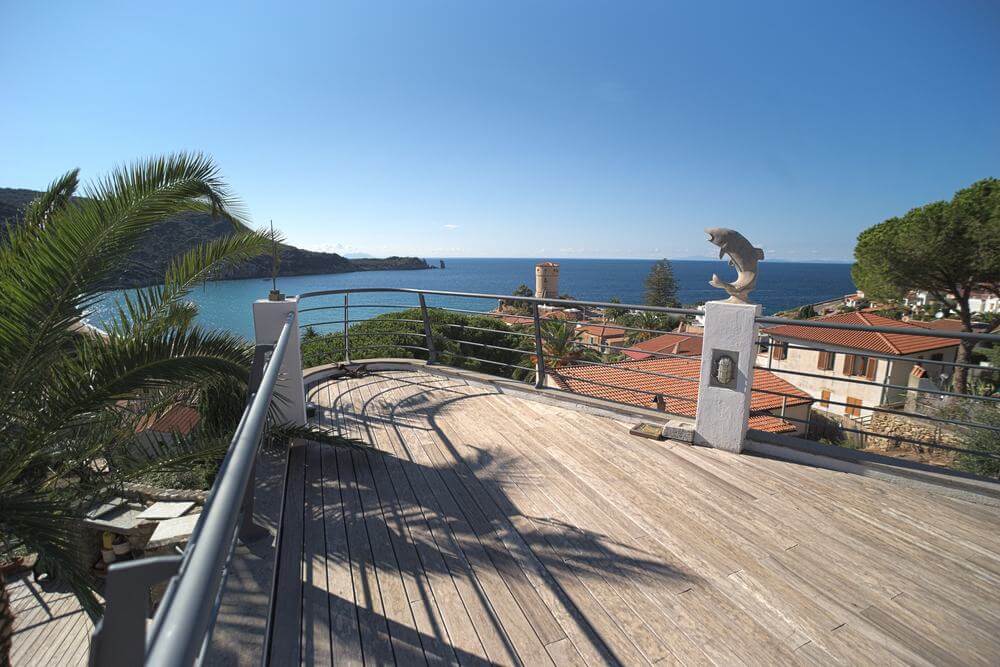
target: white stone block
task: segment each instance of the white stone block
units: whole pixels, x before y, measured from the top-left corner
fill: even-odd
[[[188,541],[202,513],[197,513],[167,520],[157,523],[153,533],[145,548],[154,549],[175,544],[179,544]]]
[[[306,413],[300,342],[298,323],[298,297],[291,297],[281,301],[258,300],[253,303],[253,313],[255,341],[259,345],[275,345],[289,313],[293,314],[291,336],[283,358],[279,379],[275,388],[275,396],[280,396],[285,400],[272,402],[278,414],[278,422],[306,425]]]
[[[712,301],[705,304],[705,323],[699,391],[695,427],[695,443],[737,453],[742,450],[748,426],[754,363],[756,358],[757,327],[754,318],[761,313],[761,305]],[[722,353],[735,358],[734,378],[730,386],[720,386],[713,379],[713,359]]]
[[[177,518],[183,515],[194,506],[194,502],[186,501],[159,501],[147,508],[138,515],[138,519],[151,520],[157,520]]]

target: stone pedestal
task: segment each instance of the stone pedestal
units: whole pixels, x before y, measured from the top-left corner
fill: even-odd
[[[700,379],[694,438],[695,443],[736,453],[742,451],[748,425],[754,364],[756,359],[757,326],[753,318],[761,313],[761,305],[712,301],[705,304],[705,322]]]
[[[282,361],[280,375],[274,391],[275,398],[280,396],[284,400],[272,400],[272,404],[277,413],[279,423],[306,424],[306,414],[300,343],[297,312],[298,308],[298,298],[292,297],[280,301],[258,300],[253,303],[253,314],[255,341],[256,345],[275,345],[289,313],[293,313],[291,336]]]

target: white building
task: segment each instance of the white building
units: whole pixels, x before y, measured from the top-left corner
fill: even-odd
[[[817,399],[812,408],[837,413],[858,419],[870,415],[872,410],[864,408],[904,404],[907,392],[901,388],[910,386],[910,378],[916,364],[922,366],[927,376],[935,380],[950,375],[952,367],[934,361],[954,362],[957,355],[959,341],[950,338],[831,329],[792,325],[780,325],[763,330],[772,339],[768,350],[762,350],[757,365],[774,369],[780,376]],[[922,330],[927,328],[911,323],[902,322],[871,313],[853,312],[821,317],[813,321]]]
[[[970,295],[969,303],[971,312],[984,314],[989,313],[1000,313],[1000,297],[990,291],[983,289],[978,289],[973,291]]]

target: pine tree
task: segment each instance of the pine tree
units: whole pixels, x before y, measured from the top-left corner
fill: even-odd
[[[645,281],[646,294],[645,299],[646,305],[662,307],[679,307],[679,302],[677,294],[677,286],[669,260],[663,259],[655,263]]]

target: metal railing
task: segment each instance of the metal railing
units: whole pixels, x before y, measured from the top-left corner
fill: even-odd
[[[274,346],[256,346],[248,401],[200,516],[182,554],[149,558],[109,566],[105,614],[94,632],[91,648],[91,664],[100,667],[146,665],[169,667],[201,663],[212,634],[230,561],[237,538],[248,540],[267,532],[252,523],[255,465],[282,362],[294,332],[290,314]],[[167,579],[171,580],[147,631],[150,587]]]
[[[423,354],[432,363],[461,365],[465,362],[486,364],[485,372],[502,375],[564,392],[566,382],[649,397],[640,406],[664,410],[669,398],[691,408],[683,410],[683,416],[692,417],[696,399],[667,390],[657,390],[607,382],[588,377],[580,370],[589,367],[613,367],[629,360],[626,355],[633,351],[654,359],[682,359],[696,371],[686,375],[626,366],[629,375],[669,380],[697,385],[700,361],[697,356],[645,350],[630,344],[593,343],[573,339],[569,344],[570,353],[559,357],[547,344],[550,322],[561,321],[542,309],[552,307],[552,313],[571,308],[581,310],[581,316],[597,316],[612,309],[627,312],[693,318],[703,315],[701,310],[569,299],[558,299],[403,288],[364,288],[315,291],[299,295],[300,302],[323,297],[338,297],[338,303],[299,309],[299,314],[333,311],[347,312],[361,308],[380,310],[414,309],[419,311],[420,319],[404,317],[402,313],[391,318],[392,323],[421,325],[416,330],[351,331],[351,326],[371,318],[300,321],[300,330],[338,324],[342,328],[344,360],[349,363],[359,349],[384,351],[399,348]],[[670,328],[652,328],[616,321],[601,322],[566,320],[566,326],[584,325],[607,328],[646,339],[675,331],[676,322],[670,322]],[[501,321],[505,318],[515,320],[514,324],[500,327],[480,326],[435,320],[430,314],[434,311],[491,318]],[[409,305],[397,302],[377,304],[370,298],[363,304],[351,303],[350,295],[374,293],[416,295],[417,302]],[[523,347],[459,338],[465,332],[502,334],[521,341]],[[362,339],[380,336],[422,338],[423,346],[411,340],[372,344]],[[510,354],[518,358],[517,362],[483,356],[488,351]],[[469,301],[487,302],[482,309],[455,306],[454,301]],[[613,362],[586,358],[589,352],[615,355]],[[436,338],[459,349],[436,349]],[[434,304],[433,299],[443,300],[452,305]],[[497,310],[500,303],[507,304],[508,311]],[[567,360],[571,360],[573,368],[563,368]]]
[[[101,666],[146,664],[167,666],[201,664],[211,639],[230,562],[237,539],[251,540],[260,530],[253,525],[254,468],[283,361],[294,335],[295,316],[341,310],[340,319],[300,322],[299,328],[340,325],[341,359],[327,360],[345,362],[379,353],[424,357],[429,363],[470,367],[553,390],[586,395],[690,417],[695,415],[702,358],[641,346],[652,336],[669,333],[697,336],[701,333],[676,331],[677,320],[641,321],[639,313],[698,318],[702,310],[604,302],[398,288],[367,288],[319,291],[302,294],[298,301],[334,296],[341,302],[301,308],[286,317],[275,345],[257,345],[251,370],[249,399],[200,517],[183,553],[112,565],[107,579],[105,616],[94,631],[90,663]],[[752,367],[795,381],[835,382],[878,392],[879,400],[862,402],[825,396],[806,399],[806,419],[786,411],[792,397],[801,406],[804,394],[755,386],[751,392],[781,399],[780,407],[761,411],[803,428],[808,436],[815,405],[843,407],[851,419],[839,427],[845,432],[990,459],[1000,459],[998,453],[971,449],[936,439],[932,441],[878,432],[872,415],[882,414],[934,424],[939,431],[944,428],[1000,434],[1000,423],[986,423],[967,415],[924,414],[885,400],[890,390],[906,395],[927,395],[950,401],[973,401],[996,409],[1000,395],[977,396],[925,383],[893,381],[889,364],[927,364],[944,368],[1000,374],[1000,369],[979,367],[967,362],[871,352],[791,337],[780,339],[764,328],[756,342],[767,356],[767,365],[758,362]],[[758,317],[759,324],[921,336],[1000,345],[1000,335],[947,332]],[[875,375],[845,376],[832,369],[791,367],[773,354],[774,349],[810,355],[850,354],[879,362]],[[555,314],[542,313],[547,306],[578,309],[586,317],[604,321],[567,321],[573,335],[566,341],[563,331],[554,331]],[[369,330],[351,329],[370,317],[353,317],[361,308],[400,314]],[[413,295],[415,303],[351,303],[351,294]],[[577,325],[614,330],[614,342],[578,340]],[[169,579],[166,593],[148,626],[150,586]],[[517,310],[515,323],[490,326],[490,319],[510,318],[513,313],[496,310],[499,302]],[[451,321],[439,313],[482,316],[481,322]],[[612,308],[631,314],[618,321],[607,321]],[[477,300],[483,310],[459,307],[466,300]],[[501,334],[502,339],[469,340],[480,334]],[[639,352],[648,364],[624,359]]]
[[[1000,419],[982,420],[984,416],[1000,415],[1000,368],[956,360],[961,345],[1000,345],[1000,334],[931,329],[914,326],[882,326],[758,316],[755,320],[761,325],[760,354],[766,354],[766,364],[756,363],[755,369],[769,371],[790,382],[809,386],[815,402],[807,420],[786,415],[784,419],[804,424],[808,436],[820,437],[820,414],[836,422],[828,431],[850,434],[858,444],[902,444],[984,459],[1000,460],[1000,453],[955,445],[973,433],[993,434],[1000,443]],[[840,344],[828,342],[832,337],[819,331],[833,332],[857,332],[887,335],[940,339],[941,344],[901,354],[862,348],[845,341]],[[958,372],[967,374],[966,392],[949,386]],[[898,431],[926,431],[931,437],[913,437]],[[786,392],[758,389],[763,393],[781,397],[791,396]],[[933,397],[937,404],[927,409],[923,397]],[[975,394],[975,386],[984,387],[992,393]],[[774,330],[775,326],[802,327],[796,330]],[[896,419],[896,429],[885,425],[887,419]],[[913,375],[912,370],[919,365],[924,372]],[[809,339],[812,332],[823,341]],[[847,373],[844,363],[851,363]]]
[[[667,333],[680,333],[667,328],[652,328],[630,321],[569,321],[568,326],[582,324],[619,330],[626,335],[608,342],[571,341],[571,349],[611,355],[612,360],[554,355],[547,344],[545,307],[576,308],[593,319],[613,310],[693,318],[702,315],[701,310],[603,302],[399,288],[370,288],[317,291],[301,294],[300,300],[335,296],[344,300],[341,304],[304,308],[301,313],[337,309],[366,308],[378,310],[420,309],[419,317],[393,317],[392,322],[420,325],[411,331],[352,332],[349,327],[369,317],[302,323],[301,328],[334,323],[344,327],[344,349],[389,350],[399,347],[437,363],[460,365],[473,361],[485,365],[484,372],[509,376],[560,391],[578,393],[692,417],[697,399],[688,391],[678,392],[678,387],[698,383],[698,373],[679,374],[667,368],[649,368],[649,364],[621,363],[631,353],[641,353],[644,359],[662,360],[681,359],[700,364],[700,355],[644,349],[629,341],[628,336],[653,337]],[[801,404],[803,395],[759,387],[753,393],[780,398],[783,407],[765,411],[796,427],[798,432],[809,438],[814,426],[813,413],[831,414],[825,408],[869,415],[868,420],[849,420],[840,426],[842,432],[987,458],[998,458],[997,454],[941,442],[940,428],[932,439],[921,439],[889,434],[868,427],[874,413],[955,429],[1000,432],[1000,426],[967,416],[929,414],[901,406],[887,398],[920,395],[992,405],[1000,404],[1000,395],[979,396],[939,386],[905,384],[883,370],[876,381],[863,376],[842,376],[838,373],[774,363],[768,349],[767,364],[756,363],[755,369],[771,372],[797,387],[835,379],[838,383],[872,388],[881,395],[876,401],[849,402],[832,395],[826,399],[809,390],[811,406],[805,418],[784,408],[790,398]],[[760,316],[755,319],[763,327],[790,325],[835,331],[856,331],[917,336],[990,344],[1000,343],[1000,336],[982,333],[943,331],[900,326],[889,327]],[[830,346],[799,340],[785,341],[785,349],[845,353],[889,363],[921,363],[927,366],[997,374],[1000,381],[1000,370],[947,359],[937,360]],[[513,320],[514,324],[495,327],[439,322],[428,316],[428,310]],[[381,305],[369,297],[361,304],[350,304],[350,295],[377,293],[418,296],[418,303],[406,304],[399,298]],[[498,333],[522,340],[523,345],[502,345],[461,335],[463,331]],[[376,336],[408,338],[370,346],[362,339]],[[491,301],[488,311],[453,302],[467,300]],[[433,349],[435,338],[446,339],[459,350]],[[518,360],[487,358],[486,351],[515,355]],[[497,312],[495,304],[520,305],[517,312]],[[622,369],[610,377],[599,372],[602,367]],[[768,345],[767,328],[761,333],[761,345]],[[431,302],[435,299],[447,302],[440,305]],[[449,336],[441,330],[452,329]]]

